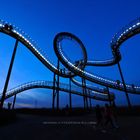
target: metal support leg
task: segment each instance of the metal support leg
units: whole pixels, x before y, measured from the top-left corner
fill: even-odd
[[[85,85],[85,91],[86,99],[85,97],[86,101],[86,108],[88,109],[89,108],[88,103],[87,90]],[[86,83],[85,84],[86,86]]]
[[[88,108],[88,101],[87,96],[86,83],[84,78],[82,78],[82,81],[83,93],[84,104],[84,108]]]
[[[59,110],[59,75],[57,75],[57,110]],[[57,69],[59,70],[60,66],[60,63],[58,59]]]
[[[89,97],[90,109],[92,109],[91,97],[90,99]],[[90,97],[90,90],[88,90],[88,93]]]
[[[119,63],[118,61],[118,66],[120,74],[124,88],[124,91],[127,99],[128,107],[131,108],[131,105],[129,97],[127,91],[125,82],[121,68]]]
[[[8,86],[10,78],[13,65],[15,57],[18,44],[18,40],[16,40],[15,45],[12,56],[10,64],[8,71],[8,72],[5,83],[3,91],[1,101],[1,105],[0,107],[2,110],[4,102],[5,98],[5,96]]]
[[[70,89],[69,96],[69,104],[71,110],[72,108],[72,101],[71,88],[71,78],[69,78],[69,85]]]
[[[54,111],[55,103],[55,89],[56,91],[55,84],[56,80],[55,77],[56,79],[56,74],[54,72],[53,83],[53,89],[52,102],[52,108]]]
[[[109,89],[110,88],[106,87],[108,96],[110,107],[111,105],[111,99]]]
[[[86,84],[86,80],[84,78],[84,85],[85,95],[85,99],[86,107],[88,110],[88,102],[87,91]]]
[[[16,100],[16,95],[15,93],[14,98],[12,106],[12,109],[14,109]]]
[[[86,108],[85,101],[85,90],[84,79],[82,77],[82,84],[83,96],[84,106],[84,110]]]

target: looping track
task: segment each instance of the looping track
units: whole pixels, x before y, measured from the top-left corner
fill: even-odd
[[[111,42],[111,46],[113,57],[109,59],[103,60],[91,61],[87,60],[87,54],[86,49],[81,40],[74,35],[70,33],[64,32],[62,32],[56,35],[54,39],[54,49],[56,54],[58,58],[61,62],[69,71],[63,72],[59,69],[50,61],[45,53],[38,47],[37,46],[31,38],[21,30],[15,26],[10,24],[3,21],[0,21],[0,32],[1,32],[10,36],[21,42],[24,45],[44,64],[47,68],[58,75],[63,77],[68,78],[72,77],[72,80],[76,85],[81,86],[81,83],[75,80],[73,76],[77,75],[84,78],[89,81],[94,82],[98,84],[123,91],[124,91],[124,88],[122,83],[121,82],[118,86],[117,82],[109,79],[97,76],[84,70],[85,66],[109,66],[117,64],[121,59],[122,58],[119,49],[122,43],[131,37],[139,33],[140,33],[140,19],[137,19],[130,24],[126,26],[113,37]],[[61,42],[65,39],[69,39],[78,43],[80,46],[82,50],[83,55],[83,59],[79,61],[78,60],[78,65],[74,64],[68,60],[68,59],[64,54],[62,49]],[[13,89],[11,92],[11,90],[7,91],[7,95],[6,98],[8,98],[14,95],[15,94],[22,92],[22,91],[34,88],[52,88],[52,86],[48,86],[40,81],[36,82],[30,83],[28,83]],[[96,87],[90,86],[87,85],[87,89],[88,89],[96,93],[95,96],[89,95],[90,98],[93,98],[101,100],[108,100],[102,89]],[[132,84],[127,84],[126,87],[128,92],[130,93],[139,94],[140,92],[140,87],[138,86],[132,86]],[[83,96],[82,93],[78,93],[78,89],[72,92],[76,94]],[[68,92],[67,88],[60,87],[60,90]],[[99,98],[98,99],[98,95],[102,95],[104,97]],[[114,99],[114,95],[112,93],[112,99]]]
[[[71,36],[71,34],[65,33],[66,32],[57,34],[54,40],[54,49],[56,53],[57,56],[63,64],[66,67],[71,71],[77,75],[86,79],[92,82],[94,82],[98,84],[123,91],[125,90],[123,85],[121,82],[118,86],[117,82],[110,79],[105,78],[97,76],[93,74],[76,67],[75,65],[68,61],[68,60],[63,53],[62,48],[62,46],[60,46],[61,41],[58,39],[61,38],[64,36]],[[111,47],[113,56],[111,59],[107,59],[102,61],[87,61],[86,65],[89,66],[109,66],[117,64],[121,59],[122,58],[119,49],[122,43],[131,37],[139,33],[140,33],[140,19],[137,19],[130,24],[126,26],[114,36],[111,42]],[[126,84],[126,88],[129,93],[139,94],[140,92],[140,87],[138,86],[132,86],[132,84]]]

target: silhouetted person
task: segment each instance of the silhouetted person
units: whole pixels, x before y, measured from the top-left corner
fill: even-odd
[[[99,105],[96,105],[95,111],[96,113],[96,119],[97,123],[96,126],[103,125],[103,118],[102,111]]]
[[[134,84],[132,84],[132,88],[134,91],[135,92],[136,91],[135,88]]]
[[[117,85],[115,86],[120,87],[120,81],[118,80],[116,80],[117,84]]]
[[[65,107],[65,115],[69,115],[69,108],[68,103]]]
[[[68,109],[69,108],[68,104],[66,104],[65,109]]]
[[[11,104],[12,105],[9,101],[8,104],[8,110],[12,109],[11,108]]]
[[[4,27],[4,29],[8,30],[12,30],[13,28],[13,26],[11,25],[5,24]]]
[[[4,28],[8,30],[9,25],[7,23],[6,25],[5,23]]]
[[[111,108],[108,104],[105,104],[104,113],[105,120],[105,124],[106,126],[109,122],[113,128],[115,127],[113,123],[113,119],[112,114],[113,116]]]
[[[119,127],[118,124],[117,114],[116,105],[114,101],[113,102],[111,107],[112,109],[112,117],[114,126],[117,128]]]

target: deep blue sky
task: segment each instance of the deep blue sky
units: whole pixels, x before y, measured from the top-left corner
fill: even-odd
[[[107,1],[101,0],[52,0],[9,0],[5,1],[0,1],[0,19],[10,22],[14,24],[19,27],[31,36],[38,44],[47,53],[49,58],[55,62],[57,61],[53,48],[53,39],[56,34],[63,31],[70,32],[74,34],[80,38],[84,44],[87,50],[88,54],[88,58],[93,60],[98,59],[106,59],[111,57],[112,55],[110,46],[110,42],[114,34],[118,31],[124,26],[133,20],[140,16],[140,7],[139,9],[140,1],[138,0],[105,0]],[[18,50],[15,61],[9,86],[11,88],[21,84],[27,82],[34,80],[47,80],[51,81],[53,76],[51,72],[46,68],[32,55],[33,54],[20,43]],[[140,65],[139,63],[140,57],[139,53],[140,49],[139,47],[140,41],[139,35],[138,35],[127,41],[121,46],[121,50],[122,58],[121,64],[125,79],[127,83],[131,83],[139,85],[140,77],[139,78]],[[39,107],[50,107],[52,98],[52,90],[31,90],[26,92],[22,93],[17,96],[17,106],[28,107],[34,107],[36,100]],[[1,80],[0,87],[0,91],[2,91],[9,62],[14,43],[14,39],[0,33],[0,61],[1,67],[0,72]],[[120,78],[118,71],[117,66],[111,67],[99,67],[87,68],[92,72],[115,80]],[[126,105],[126,100],[123,92],[113,90],[116,94],[116,100],[117,104],[122,105],[120,104]],[[73,106],[83,106],[83,101],[81,97],[73,96]],[[61,102],[61,106],[65,106],[68,101],[68,93],[62,93],[60,98]],[[130,95],[131,102],[134,104],[139,104],[140,100],[140,95]],[[68,82],[68,80],[61,78],[61,82]],[[98,103],[98,102],[93,101],[93,104]]]

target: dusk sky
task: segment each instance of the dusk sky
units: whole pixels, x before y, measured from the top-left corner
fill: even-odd
[[[140,1],[138,0],[101,0],[12,0],[0,1],[0,19],[11,23],[22,29],[24,31],[31,36],[31,38],[37,42],[38,46],[44,50],[48,56],[54,63],[58,62],[53,49],[53,40],[56,34],[60,32],[69,32],[77,36],[82,41],[86,48],[88,56],[88,60],[97,60],[108,59],[112,57],[110,42],[115,33],[119,31],[124,26],[136,18],[140,17],[140,7],[139,9]],[[14,65],[8,89],[15,87],[26,82],[37,80],[42,80],[53,81],[53,73],[47,68],[24,46],[20,42],[18,48]],[[140,79],[140,54],[140,35],[136,35],[122,44],[120,51],[122,55],[121,65],[126,83],[139,85]],[[34,89],[18,94],[17,98],[16,107],[34,107],[36,102],[37,107],[51,107],[52,103],[52,90],[44,89]],[[16,40],[2,33],[0,35],[0,67],[1,65],[0,74],[1,79],[0,86],[0,91],[2,92],[11,56],[15,41]],[[117,65],[106,67],[88,67],[87,69],[92,73],[115,80],[120,79],[120,77]],[[127,103],[124,93],[116,90],[110,89],[110,91],[114,92],[116,96],[116,105],[126,105]],[[83,98],[72,94],[72,106],[83,106]],[[63,108],[68,102],[68,93],[60,92],[60,104]],[[129,94],[132,105],[140,104],[140,95]],[[69,49],[69,55],[80,55],[80,52],[74,53]],[[93,105],[98,104],[96,103],[104,104],[104,102],[92,100]],[[60,81],[63,82],[68,83],[68,79],[61,78]],[[10,98],[7,102],[12,101]],[[99,86],[101,85],[93,84]]]

